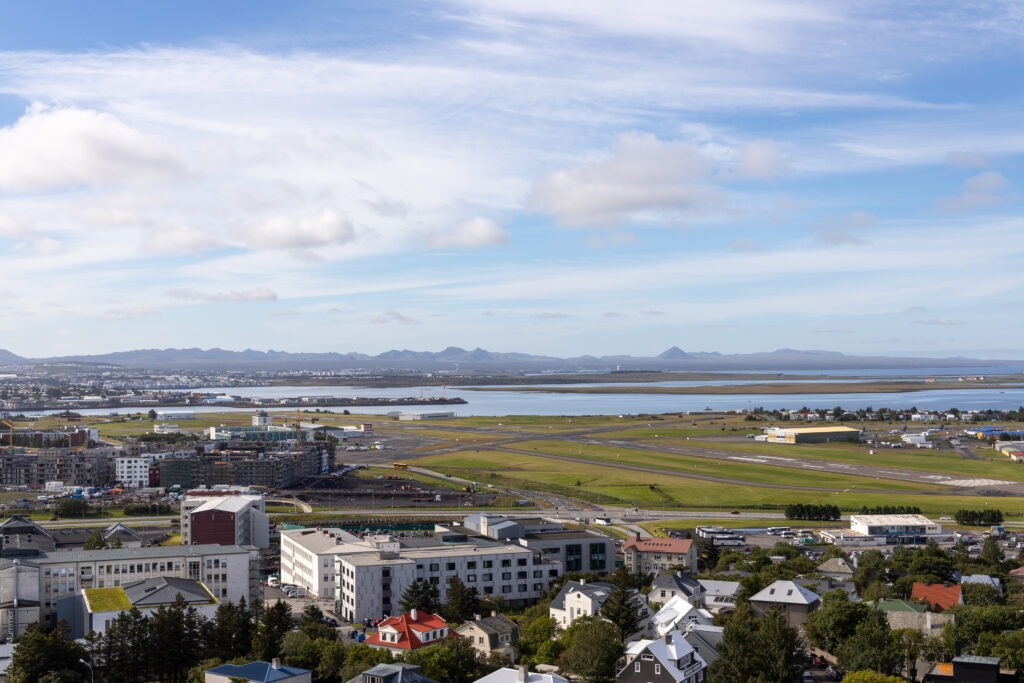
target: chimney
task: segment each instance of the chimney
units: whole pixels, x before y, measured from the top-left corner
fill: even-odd
[[[473,617],[474,621],[480,621],[481,619],[481,615],[479,614],[474,614]]]
[[[943,583],[943,587],[946,588],[948,588],[950,585],[948,581],[944,581]]]
[[[635,540],[638,541],[639,541],[641,537],[639,531],[638,531],[636,532],[635,533]]]
[[[411,611],[410,615],[411,621],[416,622],[418,617],[418,610],[414,607]]]
[[[664,641],[666,645],[671,645],[672,643],[672,637],[671,632],[667,633],[666,633],[664,637]]]
[[[586,583],[586,579],[581,578],[579,581],[580,585],[585,585]]]
[[[525,665],[521,665],[518,667],[517,680],[519,683],[523,683],[527,680],[528,672],[528,667]]]
[[[272,669],[280,669],[280,659],[276,657],[272,659],[272,661],[271,665]]]

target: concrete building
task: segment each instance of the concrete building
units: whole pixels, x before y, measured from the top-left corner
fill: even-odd
[[[264,495],[195,496],[191,491],[182,503],[181,512],[182,545],[201,544],[243,545],[265,548],[269,547],[269,519],[265,511]]]
[[[115,460],[115,478],[124,488],[144,488],[149,486],[149,469],[155,460],[152,456],[144,455],[132,457],[120,457]]]
[[[335,611],[345,619],[357,621],[394,613],[401,596],[411,583],[421,579],[435,586],[442,604],[446,598],[448,580],[456,575],[466,586],[475,588],[481,597],[500,596],[514,608],[534,604],[553,581],[562,575],[562,565],[522,547],[506,544],[470,542],[404,546],[391,536],[378,536],[360,543],[339,547],[336,559],[336,600]]]
[[[628,539],[623,548],[625,566],[633,573],[652,573],[656,575],[672,572],[679,567],[696,572],[697,566],[696,546],[691,539],[640,537],[638,532],[635,537]]]
[[[788,625],[792,627],[797,627],[801,625],[809,613],[817,608],[820,604],[820,596],[792,581],[778,580],[750,598],[751,609],[755,617],[760,617],[772,609],[778,609],[785,618]]]
[[[162,607],[168,607],[179,598],[205,619],[213,618],[220,603],[206,586],[199,581],[180,578],[157,577],[125,584],[119,587],[95,588],[85,588],[78,594],[65,600],[80,602],[81,618],[69,622],[71,629],[70,638],[81,638],[91,631],[103,634],[111,622],[123,612],[135,608],[146,617]]]
[[[654,640],[640,640],[628,645],[625,654],[625,666],[616,674],[616,683],[704,683],[707,664],[686,639],[681,632],[676,631]]]
[[[347,550],[364,549],[359,538],[339,528],[317,528],[311,529],[285,530],[281,532],[281,582],[305,588],[308,595],[331,599],[335,598],[336,590],[336,556],[344,545]]]
[[[823,530],[820,534],[823,540],[839,546],[923,545],[930,541],[938,543],[952,543],[956,540],[952,533],[943,531],[941,525],[921,515],[905,514],[901,515],[850,515],[850,527],[849,531]]]

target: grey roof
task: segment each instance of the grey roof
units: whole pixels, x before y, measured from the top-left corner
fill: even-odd
[[[244,546],[232,545],[201,544],[185,546],[160,546],[89,550],[63,550],[41,553],[38,557],[45,560],[65,562],[87,561],[140,560],[151,558],[188,556],[189,557],[202,557],[213,554],[234,554],[247,553],[251,551]]]
[[[820,600],[820,596],[812,591],[801,586],[792,581],[778,580],[768,586],[750,598],[750,601],[810,605]]]
[[[723,597],[735,597],[739,591],[741,586],[740,582],[699,579],[698,581],[708,596]]]
[[[700,582],[684,572],[679,572],[671,574],[662,574],[655,578],[652,585],[652,589],[657,589],[672,590],[680,592],[687,597],[691,597],[702,592],[703,588]]]
[[[180,594],[185,602],[191,604],[207,604],[215,600],[211,596],[197,580],[169,577],[157,577],[125,584],[123,587],[125,594],[132,605],[141,608],[172,604]]]
[[[855,573],[855,569],[849,561],[844,558],[837,557],[833,557],[817,566],[817,569],[821,572],[849,574],[851,577]]]
[[[613,584],[602,582],[591,582],[583,583],[575,581],[567,581],[560,591],[551,602],[550,608],[561,610],[565,610],[565,599],[568,594],[572,592],[580,592],[593,599],[599,600],[602,604],[610,592],[614,588]]]
[[[6,520],[0,524],[0,534],[8,534],[36,533],[44,535],[48,537],[52,537],[49,531],[36,523],[18,514],[14,514]]]
[[[380,677],[384,683],[437,683],[421,673],[421,667],[409,664],[399,663],[390,663],[388,664],[379,664],[351,679],[348,683],[362,683],[364,676],[371,676]]]
[[[998,657],[994,657],[971,655],[966,655],[953,658],[953,662],[969,663],[984,664],[992,666],[999,666],[1001,659]]]
[[[479,626],[486,633],[499,635],[504,634],[511,634],[518,628],[517,624],[502,614],[485,617],[472,622]]]
[[[961,584],[976,584],[989,585],[1002,593],[1002,585],[1000,579],[984,574],[973,574],[971,575],[963,576],[961,579]]]

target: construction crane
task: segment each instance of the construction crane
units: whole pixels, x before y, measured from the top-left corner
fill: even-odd
[[[300,410],[297,408],[296,413],[295,429],[296,437],[296,456],[297,472],[300,482],[302,478],[301,459],[301,437],[300,414]]]
[[[10,422],[6,420],[0,420],[0,424],[1,423],[9,427],[9,453],[13,454],[14,450],[14,425]]]

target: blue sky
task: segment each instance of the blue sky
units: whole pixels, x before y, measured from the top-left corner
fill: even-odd
[[[1024,289],[1021,183],[1024,148],[1021,85],[1024,15],[1016,2],[833,3],[752,1],[672,3],[638,0],[628,6],[600,0],[441,0],[429,2],[17,2],[0,4],[0,235],[6,246],[0,268],[0,348],[31,356],[182,346],[328,351],[444,348],[449,345],[550,354],[656,354],[668,347],[745,353],[785,347],[867,354],[961,355],[1020,359]]]

